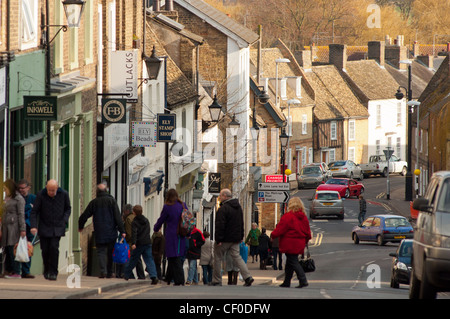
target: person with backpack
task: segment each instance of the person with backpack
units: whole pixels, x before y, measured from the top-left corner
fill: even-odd
[[[194,226],[189,237],[189,247],[187,252],[187,256],[189,268],[187,281],[185,285],[198,284],[197,260],[199,260],[201,256],[201,247],[205,244],[205,240],[204,236],[200,230],[195,226],[196,222],[194,219]]]
[[[150,229],[151,229],[149,221],[143,214],[143,210],[141,205],[135,205],[133,208],[133,212],[135,216],[132,223],[132,235],[130,243],[131,251],[130,261],[126,266],[124,274],[124,279],[127,280],[131,277],[132,272],[142,255],[145,265],[146,263],[146,270],[149,274],[152,286],[158,283],[156,267],[154,261],[152,253],[152,247],[150,233]]]
[[[184,272],[181,258],[186,254],[185,236],[178,235],[177,231],[185,205],[179,198],[176,189],[169,189],[166,195],[165,203],[159,218],[154,226],[154,232],[158,232],[165,223],[166,225],[164,232],[166,242],[165,249],[166,256],[168,260],[168,265],[166,279],[169,285],[173,279],[175,285],[184,285]]]

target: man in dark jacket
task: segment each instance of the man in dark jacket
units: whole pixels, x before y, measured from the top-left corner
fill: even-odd
[[[79,218],[79,231],[82,231],[88,218],[93,217],[94,231],[97,251],[100,269],[100,278],[111,278],[113,273],[113,266],[112,255],[114,246],[118,236],[118,231],[122,234],[122,238],[126,236],[125,230],[119,209],[114,197],[107,193],[105,184],[99,184],[97,187],[97,197],[90,202],[83,213]]]
[[[40,244],[42,252],[42,257],[44,265],[44,277],[49,280],[56,280],[58,273],[59,247],[60,237],[65,236],[66,226],[68,223],[71,212],[70,200],[68,193],[59,187],[56,180],[52,179],[47,182],[45,188],[38,193],[30,215],[30,231],[32,235],[38,234],[40,238]]]
[[[221,276],[221,266],[225,253],[229,253],[233,261],[234,265],[238,267],[245,281],[244,286],[251,286],[254,280],[249,273],[246,263],[241,259],[239,245],[244,237],[244,229],[243,212],[238,200],[233,198],[230,189],[223,189],[220,193],[219,197],[220,203],[220,209],[216,212],[215,231],[215,254],[212,285],[221,285],[222,281]]]

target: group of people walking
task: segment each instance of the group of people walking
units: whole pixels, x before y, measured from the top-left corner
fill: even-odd
[[[203,269],[203,283],[215,286],[222,285],[222,266],[225,261],[230,284],[237,284],[237,273],[241,274],[245,286],[251,286],[254,281],[240,252],[240,245],[244,238],[244,220],[243,211],[238,199],[233,198],[230,189],[223,189],[219,196],[220,206],[216,213],[214,242],[208,232],[203,232],[194,225],[187,236],[180,235],[179,229],[183,211],[187,209],[186,204],[181,201],[175,189],[171,189],[167,192],[164,205],[159,218],[153,227],[152,236],[150,222],[143,214],[143,208],[139,205],[127,205],[121,214],[115,199],[107,191],[106,185],[100,183],[97,187],[97,196],[88,205],[78,220],[78,228],[81,233],[88,219],[92,216],[101,279],[119,276],[127,280],[134,277],[134,268],[139,279],[145,279],[142,259],[153,285],[163,278],[161,266],[163,252],[168,261],[166,274],[164,279],[168,284],[181,285],[189,285],[198,283],[197,260]],[[49,280],[56,280],[58,273],[59,245],[60,239],[65,233],[71,212],[70,200],[67,192],[60,188],[56,180],[49,180],[45,188],[36,195],[29,194],[30,186],[26,180],[22,180],[17,183],[8,179],[3,185],[5,199],[1,212],[1,246],[5,257],[3,277],[10,278],[35,278],[30,273],[31,258],[29,263],[21,263],[14,260],[14,247],[21,237],[26,236],[29,242],[39,236],[44,266],[44,277]],[[249,245],[252,258],[256,255],[255,242],[258,242],[261,266],[266,267],[269,247],[286,255],[285,279],[281,287],[288,287],[295,271],[302,288],[308,285],[305,275],[298,261],[298,255],[303,253],[305,246],[311,237],[311,233],[303,204],[299,198],[292,198],[288,205],[288,212],[282,216],[279,223],[269,238],[263,228],[261,234],[254,224],[245,241]],[[127,241],[131,249],[131,256],[127,263],[118,267],[115,272],[112,258],[114,246],[117,240],[122,238]],[[187,258],[189,267],[188,276],[185,282],[183,263]],[[274,262],[274,269],[278,269],[276,256]],[[278,264],[281,270],[281,257]]]

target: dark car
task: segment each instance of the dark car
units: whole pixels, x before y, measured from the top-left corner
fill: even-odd
[[[327,172],[319,165],[309,165],[302,168],[300,172],[297,175],[298,189],[308,187],[312,187],[314,188],[326,181],[327,181],[328,177]]]
[[[388,242],[400,242],[404,239],[412,239],[414,236],[414,232],[412,226],[405,217],[396,215],[389,215],[377,215],[371,216],[364,221],[361,226],[355,226],[352,231],[352,238],[355,244],[359,244],[360,241],[371,241],[376,242],[381,246]]]
[[[393,288],[399,288],[399,284],[409,284],[410,280],[411,268],[412,270],[411,263],[413,240],[411,239],[406,239],[401,241],[397,250],[395,253],[388,254],[393,257],[392,266],[391,278],[390,285]]]

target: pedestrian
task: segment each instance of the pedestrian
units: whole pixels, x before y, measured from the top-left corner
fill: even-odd
[[[31,187],[27,179],[21,179],[17,184],[19,193],[21,194],[25,201],[25,216],[26,232],[27,240],[32,243],[35,237],[31,234],[30,229],[31,231],[30,222],[30,216],[34,203],[36,199],[36,195],[30,193]],[[22,278],[32,279],[36,277],[30,274],[31,262],[31,255],[29,263],[21,263],[21,274]]]
[[[303,203],[299,197],[293,197],[288,204],[288,212],[283,215],[275,229],[271,234],[273,238],[279,238],[279,250],[286,255],[285,276],[284,281],[279,287],[290,287],[290,283],[294,272],[294,270],[299,280],[299,286],[296,288],[300,288],[308,286],[307,279],[298,259],[299,255],[303,254],[305,246],[311,238],[311,232],[307,216],[305,214],[305,209]]]
[[[203,234],[196,226],[196,221],[194,218],[194,226],[189,236],[189,247],[187,251],[187,256],[189,268],[187,281],[185,285],[198,284],[198,280],[197,263],[201,256],[201,247],[205,244],[205,239]]]
[[[158,232],[165,223],[166,225],[164,232],[166,242],[165,251],[168,262],[168,267],[166,276],[166,280],[169,285],[173,279],[175,285],[184,285],[184,274],[182,260],[181,258],[184,257],[186,249],[185,241],[185,237],[178,235],[177,230],[185,204],[179,199],[178,194],[175,189],[170,189],[167,193],[164,205],[160,216],[154,227],[154,231]]]
[[[204,285],[210,285],[212,281],[212,267],[214,260],[213,242],[210,238],[210,233],[206,231],[203,233],[205,240],[205,242],[203,246],[202,244],[201,250],[200,265],[202,266],[203,276],[203,281]]]
[[[36,200],[30,215],[30,231],[33,235],[37,234],[39,235],[43,261],[44,265],[44,278],[50,280],[57,280],[59,257],[59,246],[61,237],[65,236],[66,226],[68,224],[71,211],[70,199],[68,193],[58,186],[58,181],[51,179],[46,182],[46,187],[37,194]]]
[[[270,239],[267,235],[266,233],[266,229],[263,227],[261,231],[261,234],[258,239],[259,244],[258,249],[259,254],[260,258],[260,270],[264,270],[268,269],[266,267],[268,263],[269,255],[269,249],[271,248],[271,244]]]
[[[282,264],[282,255],[280,251],[279,250],[279,238],[273,238],[271,233],[270,237],[271,239],[272,254],[273,256],[273,269],[276,270],[281,270],[283,269]]]
[[[124,238],[126,233],[118,206],[114,197],[107,192],[107,186],[102,183],[97,185],[96,198],[90,202],[78,220],[78,228],[81,233],[88,218],[93,217],[94,232],[99,266],[100,270],[100,274],[99,278],[113,278],[113,263],[112,256],[115,243],[118,237],[118,233],[119,231]]]
[[[358,217],[359,225],[360,227],[365,219],[366,211],[367,211],[367,207],[366,200],[365,201],[363,194],[359,195],[359,213]]]
[[[20,238],[26,237],[25,210],[25,202],[23,198],[17,190],[17,186],[13,180],[9,179],[3,183],[3,190],[5,194],[5,199],[3,204],[2,211],[1,246],[5,255],[5,269],[4,278],[21,278],[20,274],[21,266],[20,262],[15,261],[14,246],[18,243]]]
[[[244,279],[244,286],[251,286],[254,280],[249,272],[246,264],[240,255],[239,243],[244,239],[244,231],[243,212],[238,200],[233,198],[230,189],[223,189],[220,193],[219,197],[220,203],[220,208],[216,211],[215,229],[214,260],[212,285],[221,285],[222,281],[221,272],[221,266],[225,253],[229,252],[235,266],[238,267]]]
[[[225,269],[228,275],[228,280],[227,285],[237,285],[240,270],[235,264],[231,255],[230,251],[227,251],[224,256],[225,262]]]
[[[141,205],[135,205],[133,208],[133,212],[135,216],[132,223],[132,237],[130,242],[131,252],[130,260],[125,269],[124,277],[127,281],[131,276],[132,271],[135,267],[138,260],[142,257],[146,266],[146,270],[149,274],[151,280],[151,284],[154,285],[158,283],[156,268],[152,254],[152,248],[150,232],[151,229],[149,221],[143,214],[143,210]]]
[[[157,231],[159,232],[154,232],[152,236],[152,253],[156,268],[158,280],[162,280],[162,275],[161,268],[162,260],[165,249],[165,238],[161,231]]]
[[[261,234],[261,232],[258,227],[257,223],[253,222],[251,226],[251,229],[248,234],[245,241],[249,246],[250,248],[250,255],[252,258],[252,263],[254,263],[255,262],[255,258],[256,256],[256,261],[257,263],[258,261],[258,255],[259,237]]]
[[[127,204],[124,208],[123,217],[125,217],[124,225],[126,234],[125,240],[126,238],[127,243],[131,243],[132,231],[132,223],[136,215],[133,212],[133,207],[131,204]],[[144,280],[145,278],[145,274],[143,266],[142,261],[143,260],[139,259],[138,260],[135,267],[136,269],[136,274],[138,278],[139,279]],[[134,274],[132,273],[130,278],[134,279]],[[124,270],[126,267],[127,263],[123,264]]]

